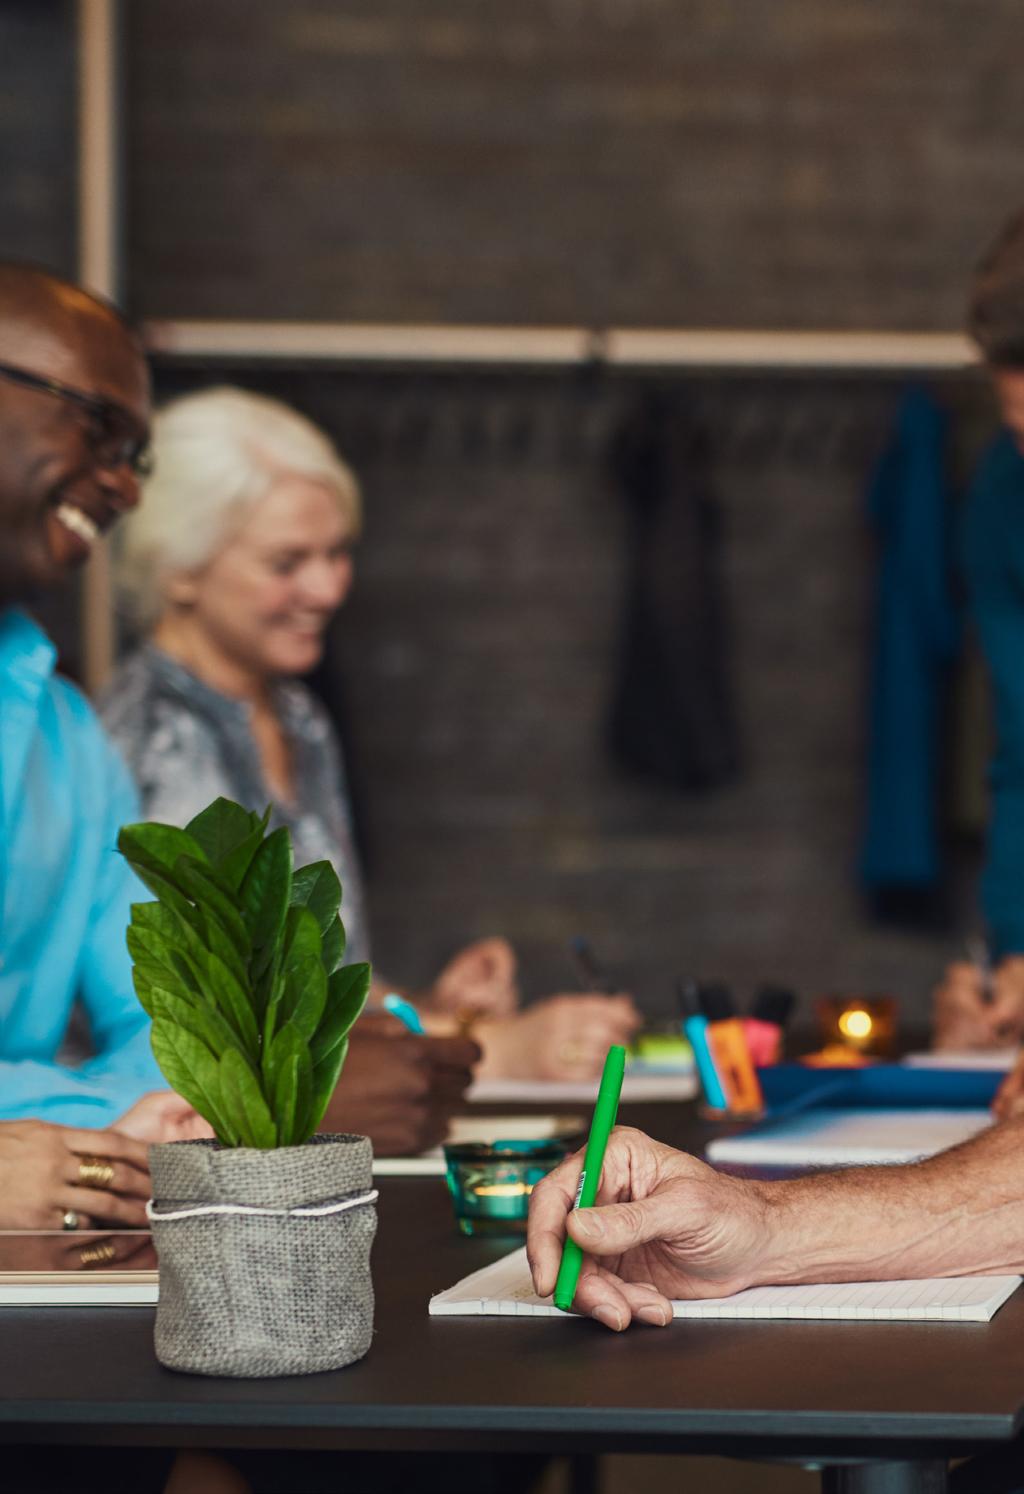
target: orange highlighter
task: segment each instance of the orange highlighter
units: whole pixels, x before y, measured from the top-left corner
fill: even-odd
[[[747,1115],[761,1113],[764,1108],[764,1099],[752,1060],[741,1020],[737,1016],[734,1002],[728,987],[708,984],[700,987],[700,1008],[708,1023],[707,1034],[715,1064],[723,1084],[730,1113]]]

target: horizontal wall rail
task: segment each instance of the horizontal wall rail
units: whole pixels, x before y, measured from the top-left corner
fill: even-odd
[[[154,351],[187,356],[293,360],[499,364],[574,366],[596,359],[625,368],[829,369],[956,372],[977,361],[970,342],[960,334],[827,331],[751,331],[610,329],[604,332],[568,327],[394,325],[271,321],[155,320],[145,323],[146,338]]]

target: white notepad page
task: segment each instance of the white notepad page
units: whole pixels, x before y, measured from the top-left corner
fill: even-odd
[[[868,1283],[827,1284],[752,1288],[728,1298],[673,1302],[674,1317],[684,1319],[716,1319],[988,1322],[1021,1283],[1019,1275]],[[550,1302],[535,1295],[524,1247],[475,1273],[430,1300],[429,1313],[435,1316],[567,1317]]]
[[[821,1108],[804,1111],[735,1136],[715,1138],[705,1149],[710,1161],[768,1165],[831,1166],[905,1163],[929,1156],[972,1137],[992,1124],[992,1114],[986,1110],[895,1109],[845,1110]]]
[[[466,1098],[472,1103],[532,1103],[547,1104],[582,1103],[592,1106],[596,1097],[598,1084],[596,1079],[578,1082],[495,1078],[479,1080],[472,1085]],[[681,1069],[675,1072],[640,1070],[633,1074],[627,1067],[621,1094],[622,1104],[683,1100],[694,1097],[698,1091],[697,1077],[692,1069]]]

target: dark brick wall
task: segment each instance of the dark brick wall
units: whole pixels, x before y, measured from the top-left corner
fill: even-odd
[[[607,760],[603,733],[624,580],[624,513],[606,473],[607,437],[635,396],[635,385],[618,378],[588,386],[574,379],[334,374],[318,370],[243,381],[294,400],[331,430],[365,481],[367,522],[353,598],[341,616],[337,637],[352,718],[350,738],[368,836],[377,958],[398,977],[421,980],[457,941],[486,932],[505,930],[522,950],[530,990],[571,983],[564,944],[583,931],[656,1010],[670,1001],[669,977],[680,969],[725,976],[747,991],[763,977],[793,981],[806,993],[835,989],[893,990],[921,1014],[931,981],[958,943],[953,933],[907,933],[872,924],[865,917],[854,882],[863,789],[864,695],[872,565],[861,500],[865,477],[899,395],[886,380],[682,380],[683,406],[708,435],[725,527],[725,570],[736,639],[735,677],[746,763],[737,785],[712,795],[684,797],[622,778]],[[941,395],[983,427],[988,417],[977,391],[950,385]]]
[[[136,0],[128,6],[131,299],[147,315],[714,326],[946,329],[960,325],[964,279],[981,243],[1021,193],[1019,150],[1024,120],[1018,61],[1024,26],[1019,0],[899,0],[872,5],[846,0],[441,0]]]
[[[75,94],[74,7],[70,0],[0,0],[0,258],[37,262],[60,273],[75,273]],[[78,587],[39,600],[37,613],[59,643],[63,667],[75,675],[79,669]]]
[[[75,198],[74,162],[75,88],[73,6],[70,0],[0,0],[0,257],[36,261],[65,274],[74,268]]]

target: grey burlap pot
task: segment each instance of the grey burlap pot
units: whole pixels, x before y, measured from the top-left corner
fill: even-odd
[[[149,1149],[154,1197],[150,1213],[161,1278],[154,1344],[158,1360],[169,1368],[201,1374],[255,1378],[337,1369],[364,1356],[371,1341],[374,1303],[369,1258],[376,1227],[370,1141],[363,1136],[317,1136],[303,1146],[266,1150],[222,1147],[212,1140],[160,1144]]]

